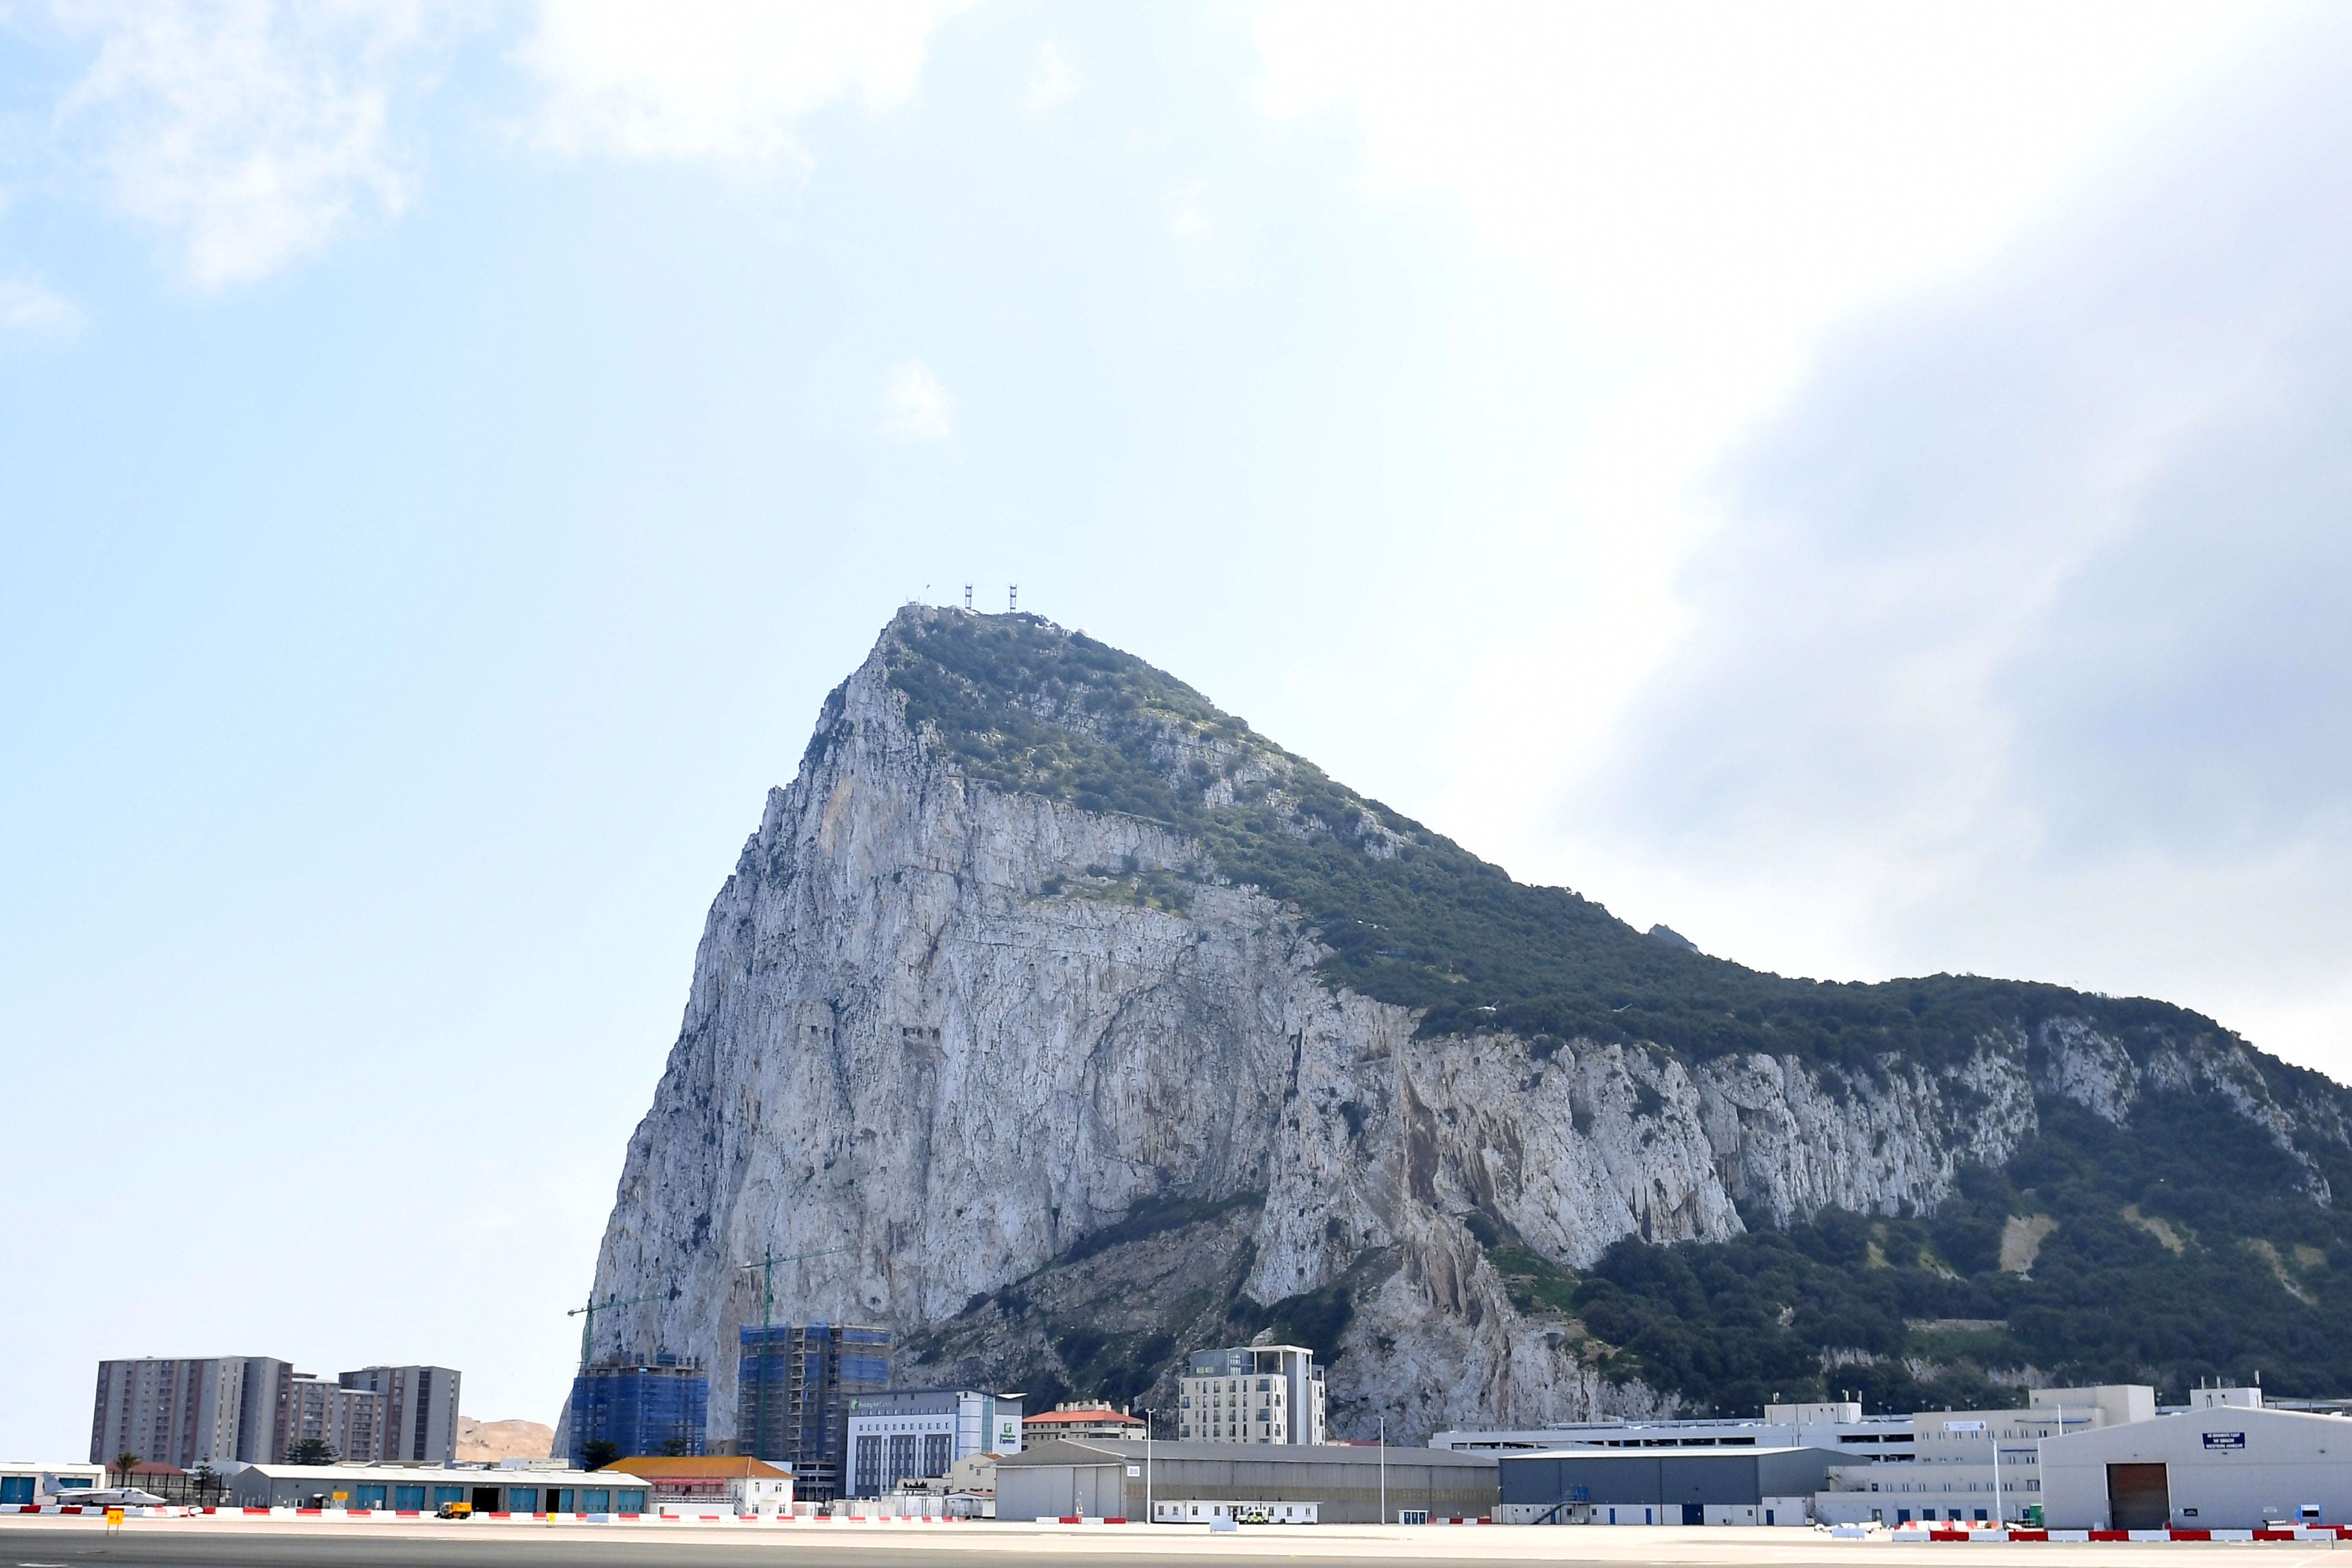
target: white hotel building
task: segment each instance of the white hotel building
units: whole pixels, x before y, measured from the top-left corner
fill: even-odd
[[[1178,1438],[1186,1442],[1320,1445],[1327,1442],[1325,1388],[1322,1369],[1314,1365],[1312,1350],[1290,1345],[1252,1345],[1192,1352],[1180,1384]]]

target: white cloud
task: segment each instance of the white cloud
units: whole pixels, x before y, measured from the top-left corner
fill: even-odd
[[[839,100],[854,100],[872,112],[904,104],[916,89],[931,32],[968,0],[872,0],[855,5],[804,0],[545,0],[520,58],[546,89],[537,130],[541,144],[572,153],[596,152],[639,159],[711,159],[748,164],[805,163],[796,128],[801,119]]]
[[[1576,796],[1587,862],[1682,903],[1679,917],[1738,956],[1776,966],[1866,975],[1945,967],[2031,974],[2187,1003],[2339,1077],[2352,1065],[2352,1000],[2341,962],[2352,924],[2352,26],[2300,30],[2259,75],[2185,118],[2132,173],[2113,178],[1973,284],[1879,316],[1825,356],[1819,374],[1727,471],[1724,526],[1684,584],[1696,629],[1664,662],[1604,783]]]
[[[409,202],[413,176],[393,129],[397,100],[425,79],[415,52],[425,37],[415,0],[357,0],[282,6],[262,0],[205,5],[184,0],[143,0],[135,4],[71,4],[57,12],[68,32],[99,37],[96,58],[57,111],[59,129],[118,208],[177,237],[186,275],[205,288],[251,281],[321,249],[357,223],[397,216]]]
[[[1074,96],[1078,88],[1077,75],[1066,51],[1057,40],[1048,38],[1039,44],[1025,95],[1025,107],[1032,117],[1043,117]]]
[[[922,360],[910,358],[891,371],[885,389],[882,428],[886,435],[901,441],[942,444],[953,438],[957,406],[955,396]]]
[[[2073,5],[1887,6],[1864,0],[1818,5],[1553,3],[1432,7],[1391,0],[1284,0],[1254,15],[1264,65],[1258,102],[1277,120],[1337,121],[1356,133],[1362,188],[1456,245],[1472,238],[1492,278],[1542,290],[1539,308],[1519,310],[1531,400],[1552,399],[1550,451],[1523,453],[1528,489],[1553,491],[1543,527],[1554,551],[1613,584],[1593,615],[1532,632],[1549,647],[1509,649],[1496,668],[1574,667],[1585,672],[1573,721],[1544,731],[1553,751],[1512,772],[1529,792],[1507,809],[1528,820],[1548,811],[1548,784],[1625,719],[1645,672],[1687,627],[1675,578],[1715,521],[1706,482],[1736,443],[1785,397],[1838,325],[1887,300],[1947,284],[1993,256],[2115,141],[2248,26],[2259,8],[2118,0]],[[1492,717],[1509,725],[1512,689]]]
[[[1215,226],[1205,206],[1205,184],[1202,179],[1192,178],[1178,184],[1168,203],[1170,232],[1181,239],[1197,240],[1213,235]]]
[[[74,336],[83,324],[82,313],[73,302],[37,283],[24,279],[0,279],[0,329],[42,336],[60,338]]]

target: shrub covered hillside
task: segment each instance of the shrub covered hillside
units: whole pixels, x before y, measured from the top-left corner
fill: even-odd
[[[2016,1039],[2052,1017],[2081,1017],[2139,1055],[2158,1042],[2233,1042],[2214,1022],[2161,1002],[2089,995],[2050,985],[1947,974],[1869,984],[1812,982],[1759,972],[1633,929],[1572,890],[1524,885],[1441,836],[1343,786],[1144,661],[1034,616],[909,610],[894,623],[884,655],[911,724],[982,784],[1166,823],[1202,847],[1202,863],[1171,873],[1107,867],[1089,892],[1182,910],[1186,879],[1253,885],[1294,905],[1330,951],[1322,967],[1330,983],[1420,1011],[1423,1034],[1507,1029],[1541,1057],[1570,1039],[1658,1045],[1694,1061],[1748,1050],[1793,1057],[1868,1081],[1889,1052],[1932,1066],[1963,1059],[1989,1034]],[[1623,1242],[1580,1275],[1538,1257],[1484,1215],[1469,1221],[1528,1311],[1559,1314],[1608,1372],[1729,1410],[1838,1387],[1863,1389],[1874,1405],[1976,1402],[2015,1382],[2156,1378],[2177,1390],[2201,1375],[2263,1375],[2281,1391],[2352,1392],[2352,1327],[2331,1269],[2352,1238],[2326,1194],[2252,1122],[2186,1095],[2146,1099],[2123,1130],[2065,1105],[2045,1106],[2042,1132],[2000,1171],[1979,1171],[1934,1215],[1825,1215],[1785,1231],[1759,1230],[1731,1242],[1664,1247]],[[2345,1092],[2320,1076],[2248,1052],[2272,1097],[2344,1106]],[[2313,1140],[2304,1149],[2326,1188],[2352,1194],[2352,1153]]]

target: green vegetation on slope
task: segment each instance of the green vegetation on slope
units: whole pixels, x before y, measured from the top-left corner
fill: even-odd
[[[2126,1131],[2068,1104],[2044,1105],[2043,1130],[2000,1171],[1968,1170],[1958,1193],[1932,1216],[1868,1217],[1833,1210],[1784,1230],[1759,1229],[1727,1242],[1660,1247],[1622,1240],[1580,1276],[1535,1258],[1483,1214],[1465,1217],[1506,1277],[1538,1275],[1544,1300],[1520,1300],[1521,1310],[1570,1312],[1595,1341],[1600,1368],[1729,1414],[1752,1410],[1769,1397],[1807,1398],[1856,1389],[1872,1409],[1980,1405],[2010,1395],[2030,1369],[2039,1383],[2154,1382],[2178,1398],[2200,1378],[2263,1379],[2278,1394],[2335,1394],[2352,1387],[2352,1294],[2333,1275],[2333,1261],[2352,1256],[2352,1216],[2299,1196],[2302,1170],[2253,1124],[2180,1095],[2146,1100]],[[2004,1226],[2034,1215],[2055,1221],[2026,1275],[2000,1268]]]
[[[1489,1215],[1465,1215],[1519,1310],[1584,1334],[1601,1369],[1725,1411],[1854,1388],[1876,1409],[1983,1405],[2014,1380],[2154,1381],[2177,1394],[2200,1376],[2251,1377],[2284,1393],[2352,1390],[2352,1293],[2335,1283],[2332,1263],[2352,1254],[2352,1219],[2307,1197],[2305,1169],[2217,1095],[2144,1099],[2121,1130],[2052,1096],[2042,1102],[2042,1132],[1998,1172],[1973,1171],[1933,1216],[1826,1214],[1780,1231],[1759,1227],[1730,1242],[1662,1247],[1627,1239],[1580,1274],[1544,1258]],[[2080,1017],[2133,1048],[2227,1036],[2206,1018],[2161,1003],[2086,995],[2055,986],[1946,975],[1867,985],[1813,983],[1759,973],[1633,930],[1573,891],[1521,885],[1440,836],[1345,788],[1144,661],[1029,616],[904,618],[885,657],[911,721],[981,783],[1168,824],[1203,847],[1207,864],[1181,871],[1099,868],[1059,892],[1183,910],[1185,875],[1253,885],[1297,905],[1328,947],[1327,979],[1423,1013],[1423,1034],[1506,1029],[1543,1059],[1570,1038],[1661,1045],[1694,1060],[1749,1049],[1796,1057],[1849,1075],[1857,1092],[1874,1093],[1885,1053],[1932,1067],[1964,1058],[1981,1037]],[[1336,1346],[1354,1299],[1342,1288],[1265,1309],[1237,1300],[1232,1321]],[[2321,1075],[2249,1053],[2273,1096],[2346,1101]],[[2001,1268],[2002,1236],[2011,1220],[2053,1222],[2026,1274]],[[1067,1346],[1124,1360],[1086,1372],[1108,1383],[1146,1379],[1151,1346]],[[2320,1137],[2302,1144],[2335,1193],[2352,1193],[2352,1152]]]
[[[2212,1022],[2162,1003],[2088,996],[2054,986],[1944,975],[1868,986],[1792,980],[1757,972],[1633,930],[1599,905],[1564,889],[1525,886],[1444,837],[1342,786],[1145,661],[1031,616],[951,616],[900,621],[887,677],[907,698],[908,721],[947,747],[970,776],[992,785],[1149,819],[1178,828],[1206,847],[1214,874],[1296,903],[1332,952],[1323,968],[1332,981],[1381,1000],[1424,1010],[1422,1032],[1443,1035],[1491,1025],[1548,1047],[1578,1035],[1601,1043],[1651,1041],[1696,1059],[1750,1049],[1795,1056],[1869,1074],[1877,1055],[1893,1049],[1931,1065],[1967,1053],[1979,1037],[2062,1015],[2086,1016],[2116,1036],[2219,1034]]]

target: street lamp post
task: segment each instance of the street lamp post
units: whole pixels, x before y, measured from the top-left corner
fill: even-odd
[[[1383,1413],[1380,1420],[1379,1448],[1380,1479],[1380,1521],[1384,1526],[1388,1520],[1385,1489],[1385,1417]]]

